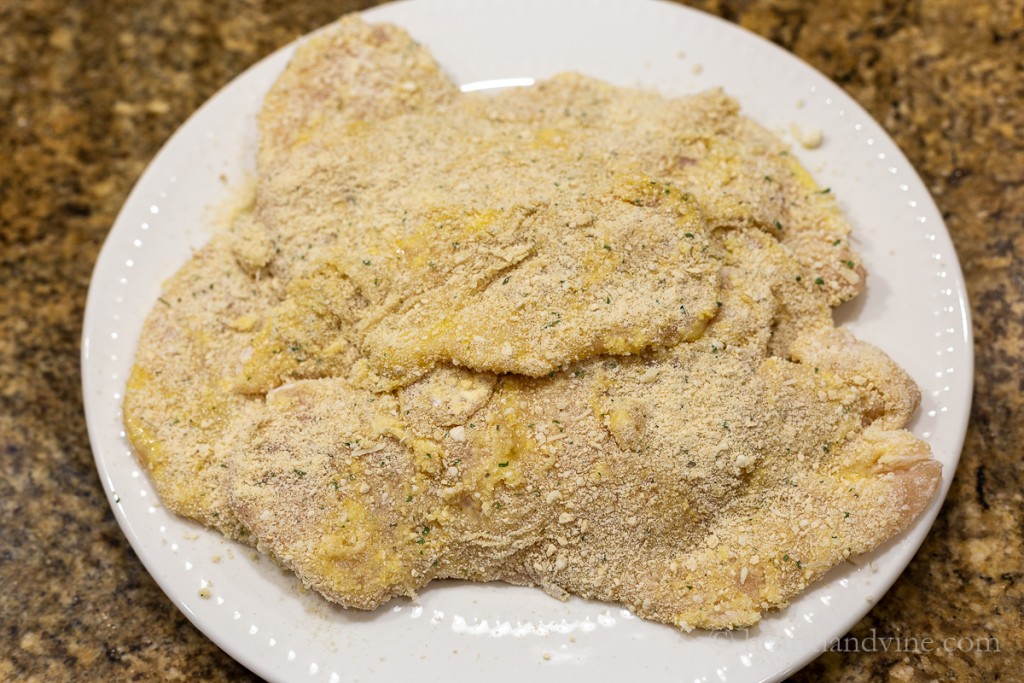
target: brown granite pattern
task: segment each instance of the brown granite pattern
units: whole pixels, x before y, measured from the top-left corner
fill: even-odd
[[[0,382],[0,680],[238,680],[252,677],[189,624],[150,579],[113,520],[93,466],[82,413],[78,349],[86,287],[97,251],[123,199],[149,160],[187,115],[233,76],[277,46],[358,6],[358,2],[255,0],[108,0],[77,4],[56,0],[19,0],[0,4]],[[861,102],[894,136],[934,192],[962,259],[972,300],[977,359],[975,402],[962,462],[941,515],[917,557],[889,594],[852,632],[851,637],[998,638],[999,652],[828,652],[793,678],[799,681],[1024,681],[1024,478],[1020,472],[1024,445],[1024,70],[1024,5],[1018,0],[855,0],[839,3],[786,0],[714,0],[695,4],[769,37],[819,68]]]

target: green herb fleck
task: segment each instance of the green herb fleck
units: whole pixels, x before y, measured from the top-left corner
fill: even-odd
[[[503,468],[508,467],[509,463],[509,461],[503,461],[505,462],[498,463],[498,467],[501,468]]]
[[[815,284],[820,286],[824,285],[824,281],[822,277],[818,277],[814,280]]]

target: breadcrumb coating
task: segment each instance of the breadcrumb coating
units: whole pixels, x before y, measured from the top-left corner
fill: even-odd
[[[785,604],[834,566],[899,534],[928,505],[942,476],[926,445],[904,429],[920,402],[915,382],[886,355],[833,325],[830,308],[861,293],[866,275],[831,192],[818,186],[771,133],[740,115],[738,103],[717,90],[674,100],[572,74],[492,95],[459,93],[430,56],[400,29],[349,16],[305,43],[269,93],[261,113],[255,200],[170,280],[145,325],[124,405],[127,432],[166,506],[269,553],[325,597],[348,607],[371,609],[443,577],[534,585],[561,599],[570,594],[620,602],[643,617],[688,629],[743,627]]]

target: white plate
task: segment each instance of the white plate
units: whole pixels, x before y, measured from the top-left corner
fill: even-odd
[[[342,610],[298,590],[296,581],[247,549],[166,512],[130,451],[121,423],[121,395],[143,319],[158,295],[160,286],[208,236],[203,219],[252,168],[256,112],[268,87],[285,65],[295,45],[284,48],[242,74],[196,112],[157,155],[128,198],[102,250],[89,291],[82,351],[85,407],[98,470],[117,519],[145,566],[176,605],[212,640],[251,670],[271,680],[332,681],[415,675],[419,680],[567,680],[587,677],[676,681],[745,681],[778,679],[817,656],[880,599],[921,544],[953,477],[968,418],[973,366],[969,312],[960,268],[942,219],[920,179],[887,134],[840,88],[785,51],[730,24],[683,7],[652,1],[519,0],[413,0],[373,9],[366,19],[399,23],[430,48],[457,83],[538,78],[571,68],[618,84],[651,86],[671,95],[720,86],[740,100],[748,116],[783,132],[793,123],[823,130],[825,143],[818,151],[794,150],[823,186],[831,186],[854,224],[855,241],[871,274],[866,294],[837,314],[859,337],[879,344],[910,372],[922,388],[923,404],[912,430],[929,441],[944,467],[942,490],[915,526],[860,565],[839,567],[787,609],[769,616],[755,629],[731,633],[681,633],[669,627],[641,621],[616,606],[574,599],[562,604],[537,590],[502,585],[436,584],[414,601],[397,600],[372,614]]]

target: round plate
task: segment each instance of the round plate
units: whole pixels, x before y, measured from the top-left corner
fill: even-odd
[[[122,392],[144,317],[156,300],[161,285],[208,237],[209,209],[224,201],[252,168],[256,136],[255,115],[266,92],[296,47],[291,44],[246,71],[197,111],[157,155],[128,198],[100,254],[88,296],[82,351],[85,408],[97,466],[117,519],[145,566],[176,605],[212,640],[251,670],[273,681],[336,681],[411,673],[421,680],[562,680],[590,677],[676,682],[777,680],[821,653],[879,600],[921,544],[953,477],[968,418],[973,366],[968,307],[960,268],[942,219],[917,174],[883,129],[834,84],[790,54],[737,27],[695,11],[653,0],[519,0],[410,0],[365,12],[367,21],[398,23],[431,49],[444,68],[465,89],[522,84],[571,69],[623,85],[643,85],[672,96],[719,86],[740,100],[746,114],[787,137],[791,125],[822,130],[825,143],[817,150],[793,149],[822,186],[831,186],[854,226],[854,241],[870,273],[866,294],[836,313],[859,337],[879,345],[907,369],[922,387],[922,409],[910,428],[928,441],[944,467],[942,492],[910,530],[858,563],[838,567],[786,609],[769,615],[756,628],[732,632],[684,634],[673,628],[640,620],[617,606],[576,599],[561,604],[539,590],[496,584],[436,583],[414,601],[396,600],[373,613],[343,610],[305,592],[271,561],[164,510],[125,440],[120,411]]]

